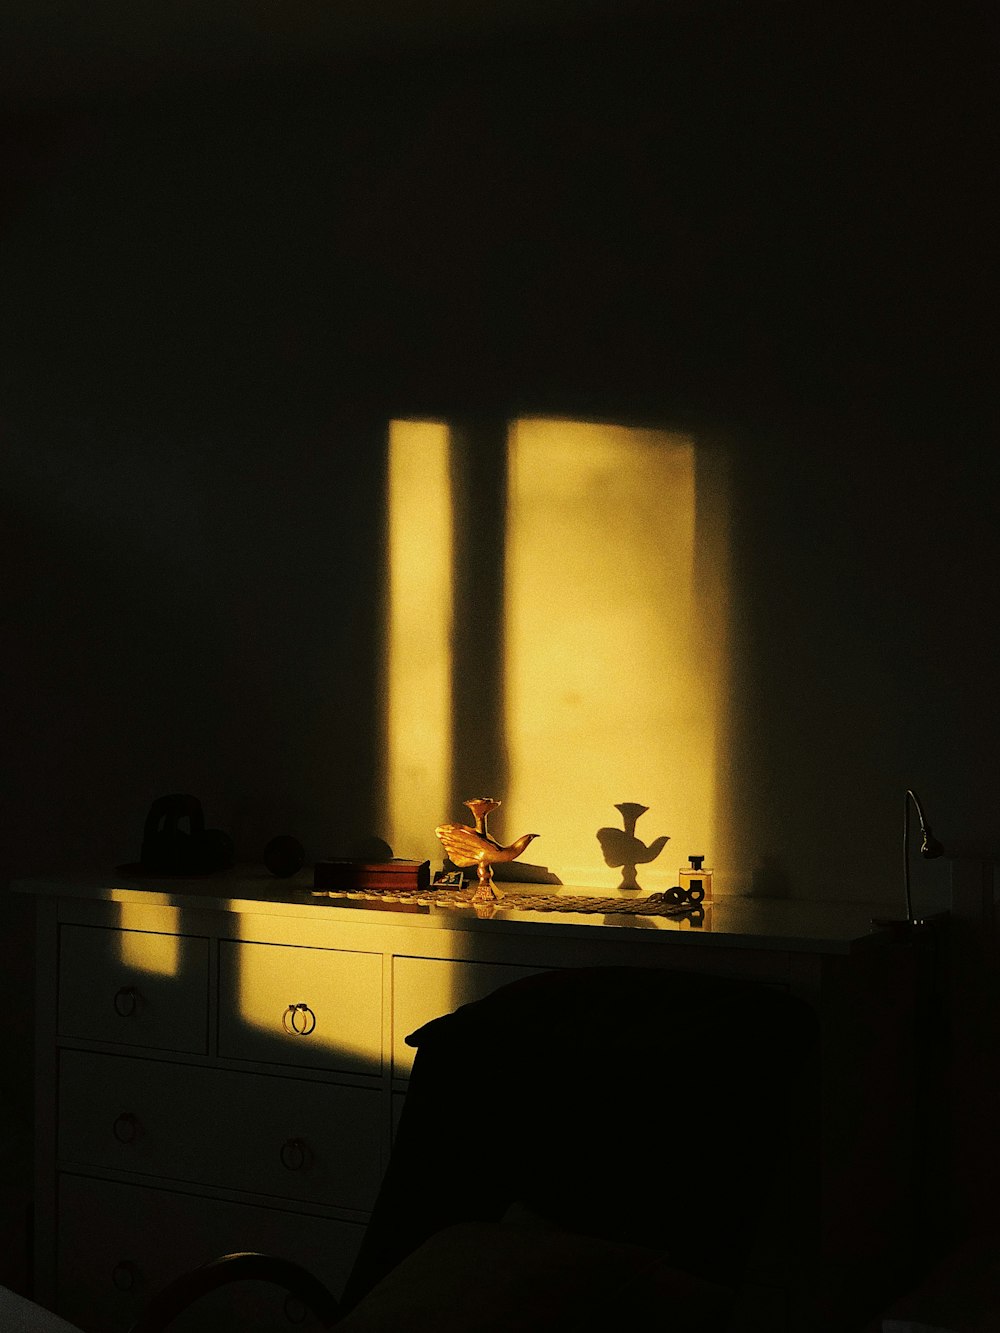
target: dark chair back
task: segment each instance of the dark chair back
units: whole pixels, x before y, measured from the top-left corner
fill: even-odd
[[[407,1040],[418,1049],[394,1147],[362,1249],[343,1297],[347,1309],[427,1237],[456,1222],[499,1220],[514,1202],[572,1232],[655,1247],[686,1272],[737,1285],[756,1237],[789,1179],[813,1168],[818,1031],[812,1008],[781,988],[659,968],[609,967],[547,972],[528,977],[424,1026]]]

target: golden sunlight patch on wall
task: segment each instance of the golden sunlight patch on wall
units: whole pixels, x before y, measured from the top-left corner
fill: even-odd
[[[719,707],[719,614],[705,618],[699,605],[696,555],[698,505],[695,443],[683,436],[660,431],[536,418],[518,422],[511,432],[509,456],[505,634],[509,782],[503,806],[502,840],[528,829],[541,834],[527,859],[543,864],[568,884],[614,888],[623,876],[605,860],[597,830],[624,826],[616,804],[630,802],[649,807],[635,822],[634,836],[646,845],[665,833],[671,839],[656,861],[637,867],[639,887],[650,890],[671,886],[690,853],[715,861],[715,725]]]
[[[438,422],[394,421],[390,424],[388,481],[389,583],[387,662],[387,838],[397,856],[438,858],[440,849],[433,832],[449,805],[451,744],[452,522],[448,427]]]
[[[729,576],[726,456],[723,451],[675,432],[595,423],[526,418],[510,426],[462,434],[460,449],[446,424],[393,421],[389,437],[389,584],[387,647],[387,837],[396,855],[443,860],[432,829],[443,821],[469,819],[460,802],[484,794],[503,801],[490,829],[504,843],[529,830],[541,835],[521,860],[543,867],[566,884],[604,889],[628,882],[615,853],[627,844],[636,854],[634,882],[646,891],[672,886],[690,854],[703,854],[724,884],[731,855],[725,836]],[[468,448],[500,450],[505,466],[481,471]],[[478,477],[471,495],[454,493],[449,468]],[[477,598],[483,585],[468,570],[496,580],[496,597]],[[662,834],[671,839],[656,859],[642,860]],[[455,569],[455,536],[465,543],[461,571]],[[517,878],[540,878],[519,862]],[[468,714],[470,698],[483,715]]]

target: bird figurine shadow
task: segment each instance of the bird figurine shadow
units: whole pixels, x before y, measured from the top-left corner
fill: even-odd
[[[635,834],[635,825],[639,816],[650,808],[634,802],[617,803],[615,808],[621,813],[624,825],[622,829],[607,827],[599,829],[596,835],[601,847],[605,862],[608,866],[622,869],[622,881],[618,888],[632,890],[639,889],[636,873],[639,865],[650,863],[658,857],[669,839],[666,835],[657,838],[647,846]]]
[[[475,798],[464,802],[475,818],[475,827],[458,824],[448,824],[437,827],[434,832],[443,845],[449,859],[457,866],[464,868],[476,867],[478,885],[472,903],[494,902],[503,895],[493,882],[493,864],[514,861],[537,835],[532,833],[523,835],[507,846],[502,846],[488,832],[487,824],[488,816],[502,804],[493,798]]]

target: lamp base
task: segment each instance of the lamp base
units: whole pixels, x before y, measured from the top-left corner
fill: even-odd
[[[873,928],[887,931],[893,934],[901,936],[910,933],[916,929],[926,927],[929,923],[926,919],[916,917],[912,918],[871,918],[870,923]]]

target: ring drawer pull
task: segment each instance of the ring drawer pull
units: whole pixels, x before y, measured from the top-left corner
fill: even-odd
[[[121,987],[113,996],[113,1002],[116,1013],[123,1017],[131,1016],[135,1013],[137,998],[137,993],[134,987]]]
[[[283,1143],[280,1150],[280,1157],[283,1167],[290,1171],[303,1169],[307,1165],[308,1149],[303,1140],[296,1138],[289,1138]]]
[[[316,1015],[306,1003],[290,1003],[282,1016],[282,1024],[285,1031],[300,1036],[308,1036],[316,1029]]]
[[[112,1282],[115,1288],[123,1293],[134,1289],[137,1279],[137,1272],[135,1264],[130,1261],[123,1260],[116,1264],[112,1272]]]
[[[138,1121],[135,1115],[124,1111],[115,1120],[112,1128],[115,1139],[124,1144],[131,1144],[136,1140],[138,1133]]]

